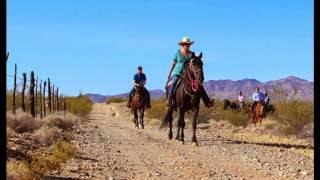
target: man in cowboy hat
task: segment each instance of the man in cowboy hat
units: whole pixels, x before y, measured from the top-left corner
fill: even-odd
[[[183,47],[182,48],[177,50],[175,54],[174,55],[173,62],[170,69],[168,77],[168,82],[172,81],[171,82],[171,86],[168,93],[168,97],[167,102],[166,101],[167,106],[171,106],[172,100],[172,95],[176,84],[183,72],[184,66],[187,62],[191,60],[195,53],[190,50],[190,46],[195,42],[190,40],[188,37],[183,37],[181,41],[178,44]],[[213,105],[213,101],[211,101],[207,94],[202,86],[201,85],[202,91],[202,98],[204,102],[204,104],[208,107],[212,107]]]
[[[130,108],[130,104],[135,91],[135,87],[139,85],[140,84],[141,84],[145,85],[146,83],[146,76],[142,71],[142,67],[140,66],[138,66],[138,72],[134,75],[133,80],[134,87],[132,89],[129,94],[129,98],[127,103],[127,107]],[[150,99],[150,95],[147,89],[144,87],[147,98],[147,108],[151,108]]]

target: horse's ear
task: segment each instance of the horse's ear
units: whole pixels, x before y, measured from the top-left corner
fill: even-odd
[[[202,57],[202,51],[199,56],[199,59],[203,58]]]

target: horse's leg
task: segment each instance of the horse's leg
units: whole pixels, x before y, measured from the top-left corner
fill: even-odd
[[[193,116],[192,125],[193,130],[192,143],[193,146],[198,146],[198,144],[196,136],[197,119],[197,117],[199,112],[199,108],[197,108],[194,112]]]
[[[168,136],[170,140],[172,139],[173,135],[172,131],[172,127],[173,117],[172,116],[173,110],[174,109],[170,108],[167,113],[166,118],[168,118],[169,126],[169,132]]]
[[[184,130],[185,124],[184,117],[185,113],[184,111],[180,109],[179,111],[180,113],[178,123],[178,125],[181,131],[180,139],[179,139],[182,143],[183,145],[184,141]]]
[[[141,122],[141,128],[144,129],[144,108],[143,109],[142,107],[140,116]]]
[[[138,127],[138,116],[137,109],[134,109],[134,119],[135,127]]]

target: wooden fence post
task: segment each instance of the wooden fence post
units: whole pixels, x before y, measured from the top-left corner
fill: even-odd
[[[30,80],[29,94],[30,108],[31,114],[34,118],[35,116],[35,101],[34,90],[35,82],[34,73],[35,72],[31,71]]]
[[[51,85],[49,77],[48,79],[48,104],[50,114],[52,110],[51,107]]]
[[[47,82],[45,80],[44,82],[43,95],[43,113],[45,118],[46,114],[46,105],[45,98],[46,98],[45,94],[46,86]]]
[[[38,99],[38,76],[37,76],[36,80],[36,84],[35,87],[36,85],[35,90],[35,115],[37,118],[38,101],[37,103]]]
[[[16,99],[15,101],[16,95],[16,83],[17,69],[17,64],[15,64],[15,68],[14,81],[13,97],[13,108],[12,106],[13,109],[12,110],[13,114],[16,114]]]
[[[59,87],[57,87],[56,92],[56,111],[59,112]]]
[[[42,79],[40,82],[40,98],[39,96],[40,100],[40,108],[39,106],[40,110],[40,116],[41,120],[43,117],[42,104]]]
[[[22,97],[22,109],[25,113],[26,112],[25,101],[24,102],[25,98],[24,100],[25,93],[26,81],[26,73],[21,74],[23,75],[23,82]]]
[[[52,94],[52,105],[53,113],[55,113],[55,90],[54,85],[53,83]]]

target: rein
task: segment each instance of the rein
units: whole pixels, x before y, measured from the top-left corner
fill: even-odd
[[[189,68],[193,73],[195,77],[195,79],[192,78],[189,72],[188,75],[188,80],[190,81],[186,81],[191,85],[191,88],[194,93],[197,92],[197,91],[201,85],[196,73],[200,71],[202,69],[199,69],[195,70],[193,64],[192,66],[193,58],[189,64]],[[188,95],[193,96],[195,96],[190,93],[184,88],[184,90]]]

